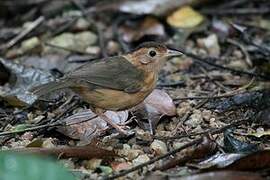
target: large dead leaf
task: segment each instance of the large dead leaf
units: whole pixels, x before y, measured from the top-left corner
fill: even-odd
[[[176,115],[176,108],[174,104],[172,99],[170,97],[166,92],[161,90],[155,89],[144,101],[144,102],[139,105],[135,107],[131,110],[135,115],[139,117],[138,119],[147,119],[149,123],[150,127],[150,131],[153,133],[155,128],[159,121],[161,117],[165,115],[169,116],[173,116]]]
[[[79,139],[83,141],[89,141],[93,138],[97,136],[102,132],[108,128],[108,127],[107,123],[90,110],[85,110],[81,112],[80,112],[69,117],[63,120],[63,122],[65,122],[67,126],[59,127],[58,130],[60,132],[71,138],[75,139]],[[105,115],[109,118],[115,123],[119,124],[123,124],[128,118],[128,111],[123,111],[115,112],[111,111],[107,111],[106,110]]]
[[[10,73],[10,81],[3,86],[0,86],[0,97],[4,100],[10,104],[14,106],[20,106],[29,105],[33,104],[36,100],[36,96],[35,96],[28,92],[28,90],[34,86],[44,83],[46,83],[54,80],[54,78],[49,72],[45,72],[39,69],[36,69],[18,64],[12,62],[4,59],[0,58],[0,62]]]

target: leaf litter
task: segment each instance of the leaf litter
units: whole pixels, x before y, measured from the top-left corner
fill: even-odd
[[[134,179],[147,177],[147,172],[152,176],[189,179],[188,178],[200,179],[212,177],[227,178],[255,178],[269,177],[269,115],[269,43],[269,31],[267,19],[267,8],[261,11],[261,7],[250,1],[217,2],[213,4],[212,1],[186,1],[148,0],[136,1],[128,0],[109,3],[92,1],[50,2],[46,0],[38,1],[29,0],[20,6],[11,6],[7,3],[0,2],[0,23],[3,27],[0,31],[0,57],[0,91],[1,101],[0,116],[1,124],[0,141],[2,150],[49,154],[63,158],[71,171],[75,171],[79,179],[88,178],[115,178],[123,176]],[[88,61],[114,54],[120,54],[147,40],[161,41],[184,52],[185,56],[168,61],[162,71],[157,89],[141,104],[127,111],[106,113],[112,120],[135,134],[127,137],[121,137],[109,126],[92,112],[89,106],[69,92],[54,93],[61,96],[47,97],[36,105],[36,97],[31,96],[27,91],[37,85],[52,81]],[[261,6],[267,7],[267,2],[261,2]],[[10,14],[15,15],[7,20]],[[248,174],[244,171],[255,171]],[[228,6],[231,11],[227,13]],[[246,13],[247,17],[240,14]],[[18,15],[19,10],[22,15]]]

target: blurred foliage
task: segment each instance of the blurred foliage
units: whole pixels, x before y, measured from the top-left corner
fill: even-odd
[[[3,180],[57,180],[61,179],[70,180],[75,180],[75,178],[63,168],[51,161],[46,159],[42,159],[34,156],[17,154],[11,153],[0,153],[0,179]]]

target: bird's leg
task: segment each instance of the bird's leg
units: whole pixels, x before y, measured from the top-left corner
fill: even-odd
[[[104,114],[104,110],[97,108],[95,108],[94,112],[102,119],[112,126],[114,128],[120,133],[126,135],[128,135],[128,132],[124,130],[119,126],[115,123],[109,118]]]

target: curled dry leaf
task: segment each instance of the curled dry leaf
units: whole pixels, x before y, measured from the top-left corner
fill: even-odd
[[[240,140],[235,137],[231,131],[232,130],[226,130],[224,133],[224,148],[225,152],[234,153],[249,153],[254,152],[259,150],[259,149],[258,145],[251,143],[244,142],[243,140]]]
[[[63,120],[63,122],[65,122],[67,126],[60,127],[59,126],[58,131],[71,138],[75,139],[79,139],[83,141],[88,141],[97,136],[108,127],[107,123],[90,110],[85,110],[81,112],[80,112],[69,117]],[[107,111],[106,110],[105,115],[109,118],[115,123],[119,124],[123,124],[128,118],[128,111],[123,111],[115,112],[111,111]]]
[[[169,116],[173,116],[176,115],[176,108],[171,98],[166,92],[161,90],[155,89],[144,101],[144,102],[139,105],[135,107],[131,110],[134,114],[135,115],[139,117],[139,119],[148,119],[149,124],[151,133],[153,133],[155,128],[159,121],[161,117],[165,115]]]
[[[150,107],[154,107],[153,111],[154,109],[157,113],[158,112],[163,115],[173,116],[176,115],[176,108],[174,104],[172,99],[171,98],[165,91],[156,89],[144,100],[144,103],[147,109],[148,107],[151,109]],[[150,110],[149,112],[154,112]]]
[[[10,77],[9,75],[10,82],[4,85],[5,86],[0,86],[0,97],[4,100],[8,102],[10,104],[14,106],[22,106],[29,105],[33,104],[36,100],[36,96],[35,96],[28,92],[29,89],[35,86],[40,84],[49,82],[54,80],[54,78],[49,72],[45,72],[39,69],[28,67],[14,63],[10,61],[6,60],[0,58],[0,62],[10,73]],[[13,82],[12,79],[16,79]],[[11,77],[15,77],[16,78],[11,78]]]

